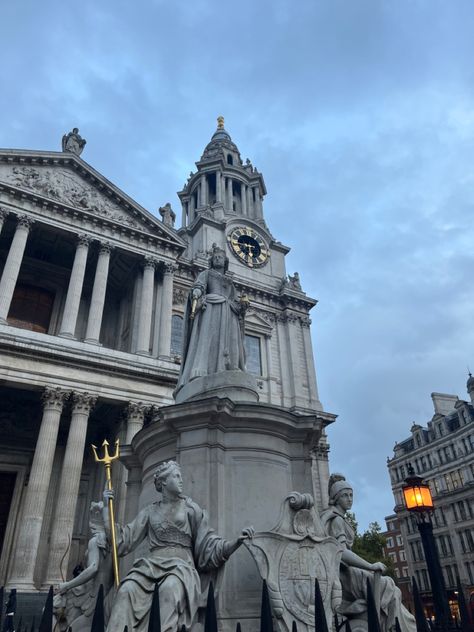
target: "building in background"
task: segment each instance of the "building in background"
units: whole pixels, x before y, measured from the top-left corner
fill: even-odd
[[[392,560],[394,567],[396,582],[402,593],[402,600],[406,607],[412,612],[414,612],[413,600],[411,590],[411,578],[409,572],[404,543],[399,520],[395,513],[385,517],[386,531],[382,533],[386,540],[386,544],[384,548],[384,555]]]
[[[395,514],[399,520],[408,564],[408,574],[416,578],[428,612],[431,614],[430,585],[423,553],[421,538],[414,518],[405,509],[402,494],[402,488],[410,465],[430,486],[435,508],[433,515],[434,534],[450,602],[456,602],[457,580],[459,575],[468,602],[474,604],[474,382],[474,378],[470,375],[466,386],[471,401],[460,400],[457,396],[439,393],[431,393],[435,413],[425,427],[414,423],[411,428],[411,436],[395,444],[393,457],[388,459],[388,466],[395,503]]]

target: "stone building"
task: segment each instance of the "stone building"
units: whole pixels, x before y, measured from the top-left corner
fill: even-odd
[[[266,191],[263,175],[247,160],[245,164],[220,119],[219,126],[179,195],[182,207],[182,227],[175,227],[175,214],[168,203],[159,209],[160,219],[142,207],[80,157],[85,143],[76,129],[63,138],[63,151],[0,149],[0,365],[2,409],[0,416],[0,583],[25,591],[35,591],[62,580],[82,558],[88,538],[88,510],[91,500],[101,498],[103,471],[93,462],[90,444],[120,438],[125,445],[165,407],[170,407],[179,371],[183,316],[187,293],[197,274],[208,266],[208,253],[214,242],[227,249],[230,262],[229,271],[240,292],[248,295],[251,304],[246,320],[247,369],[256,375],[260,401],[295,424],[309,419],[304,428],[308,451],[288,457],[288,462],[303,463],[312,480],[312,492],[320,506],[325,502],[328,476],[327,444],[323,428],[336,418],[323,410],[319,400],[311,342],[309,312],[317,302],[303,292],[298,275],[287,276],[285,257],[290,249],[273,236],[264,218],[263,201]],[[121,521],[136,511],[141,483],[126,448],[123,463],[114,469],[118,517]],[[310,431],[317,423],[320,433]],[[290,470],[288,486],[294,481]]]
[[[434,412],[432,419],[424,426],[413,423],[410,437],[395,444],[393,457],[387,461],[395,503],[395,513],[399,520],[405,547],[409,576],[416,576],[428,613],[432,610],[429,580],[423,553],[421,540],[414,518],[404,509],[402,488],[410,466],[429,483],[435,507],[433,517],[434,533],[450,601],[455,602],[456,581],[459,576],[468,600],[474,603],[474,379],[470,376],[466,386],[471,401],[460,400],[457,396],[439,393],[432,393]]]
[[[413,600],[411,593],[411,580],[408,567],[404,543],[401,531],[400,522],[396,514],[392,514],[385,517],[386,531],[382,533],[386,540],[386,544],[383,549],[385,557],[390,558],[393,563],[395,572],[396,582],[402,593],[402,599],[404,604],[408,607],[411,612],[414,612]]]

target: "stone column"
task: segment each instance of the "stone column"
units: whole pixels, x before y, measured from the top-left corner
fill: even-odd
[[[43,416],[37,441],[27,489],[23,505],[22,518],[19,524],[19,529],[12,569],[9,576],[8,585],[21,590],[35,590],[33,579],[35,564],[37,556],[52,469],[61,414],[64,403],[70,393],[57,388],[46,388],[43,395]]]
[[[0,323],[6,323],[8,314],[19,273],[29,232],[34,221],[28,215],[21,215],[18,217],[16,230],[11,244],[0,281]]]
[[[139,314],[137,342],[137,354],[145,355],[149,355],[150,349],[150,339],[152,319],[153,300],[154,288],[154,276],[156,260],[151,257],[145,257],[143,268],[143,278],[141,298]]]
[[[170,356],[171,334],[172,304],[173,300],[173,274],[176,268],[175,264],[169,263],[165,263],[162,287],[161,312],[160,319],[160,329],[158,343],[158,356]]]
[[[250,186],[246,186],[247,200],[247,215],[250,217],[254,217],[253,207],[252,196],[252,189]]]
[[[241,183],[241,200],[242,214],[247,217],[247,187],[248,186],[243,183]]]
[[[88,420],[90,412],[95,404],[97,397],[86,392],[80,393],[73,393],[73,402],[70,428],[62,467],[60,485],[56,504],[49,549],[50,551],[48,563],[46,585],[56,584],[62,581],[61,565],[64,573],[67,569],[70,547],[68,548],[72,538],[83,460]]]
[[[221,204],[222,200],[222,189],[221,185],[222,183],[221,172],[217,170],[216,175],[216,202]]]
[[[260,188],[257,184],[254,188],[254,217],[259,219],[262,218],[262,207],[261,203]]]
[[[204,208],[207,204],[208,199],[207,190],[207,182],[206,175],[202,173],[200,181],[200,203],[199,205]]]
[[[182,226],[184,229],[187,225],[187,218],[188,206],[189,202],[187,201],[183,201],[182,204]]]
[[[143,402],[129,402],[126,411],[127,418],[126,437],[125,441],[126,445],[130,444],[133,438],[143,427],[145,414],[148,408]]]
[[[8,209],[4,207],[0,207],[0,233],[1,233],[4,223],[7,218],[9,214],[9,210]]]
[[[108,272],[110,259],[111,247],[109,243],[102,243],[100,249],[95,276],[90,306],[86,333],[85,342],[98,345],[99,341],[106,292]]]
[[[78,239],[74,261],[70,278],[64,310],[59,335],[66,338],[74,338],[76,325],[79,309],[87,260],[89,246],[91,238],[85,235],[80,235]]]
[[[227,181],[226,202],[227,209],[230,211],[233,211],[233,197],[232,182],[232,178],[229,177],[225,180]]]
[[[195,197],[194,192],[193,192],[190,197],[189,208],[189,225],[192,223],[195,217]]]

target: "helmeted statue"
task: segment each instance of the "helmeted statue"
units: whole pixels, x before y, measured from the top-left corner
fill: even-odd
[[[119,556],[125,556],[146,539],[148,551],[144,556],[136,560],[132,568],[121,582],[113,604],[107,630],[113,632],[124,629],[126,625],[135,632],[145,632],[148,628],[149,617],[154,587],[157,582],[159,590],[161,625],[161,632],[175,632],[184,624],[188,630],[195,619],[199,607],[205,605],[207,587],[202,585],[200,573],[215,573],[246,538],[253,536],[253,528],[244,529],[240,538],[230,541],[221,538],[209,527],[207,514],[194,502],[182,494],[183,485],[179,466],[174,460],[161,464],[155,474],[155,487],[162,495],[162,499],[144,508],[130,524],[117,528],[117,544]],[[113,496],[113,491],[105,490],[104,501]],[[104,508],[104,522],[109,525],[108,510]]]
[[[354,530],[346,518],[346,512],[352,508],[353,488],[342,474],[332,474],[329,480],[329,507],[321,513],[321,518],[328,534],[336,538],[345,548],[342,557],[340,572],[343,593],[341,605],[338,610],[350,620],[352,630],[367,630],[366,618],[367,606],[367,577],[373,578],[375,573],[379,585],[375,591],[378,595],[381,628],[383,632],[395,631],[395,618],[398,618],[402,632],[416,632],[416,626],[415,619],[403,605],[401,599],[401,592],[390,577],[380,575],[387,569],[382,562],[369,563],[351,550],[355,535]]]
[[[195,380],[195,384],[203,383],[202,391],[206,389],[206,385],[212,384],[213,377],[232,371],[234,376],[227,381],[236,383],[239,379],[251,378],[245,371],[244,334],[244,317],[249,304],[247,297],[238,297],[236,288],[227,271],[229,261],[223,250],[214,243],[209,263],[210,267],[199,274],[189,294],[185,315],[181,371],[174,397],[178,403],[180,391]],[[242,378],[245,372],[246,378]]]

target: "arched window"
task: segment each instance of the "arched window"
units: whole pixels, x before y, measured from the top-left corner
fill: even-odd
[[[171,331],[171,354],[178,355],[182,355],[183,335],[183,317],[179,315],[175,314],[172,316]]]
[[[233,165],[233,158],[231,154],[228,154],[227,157],[227,162],[229,165]]]

